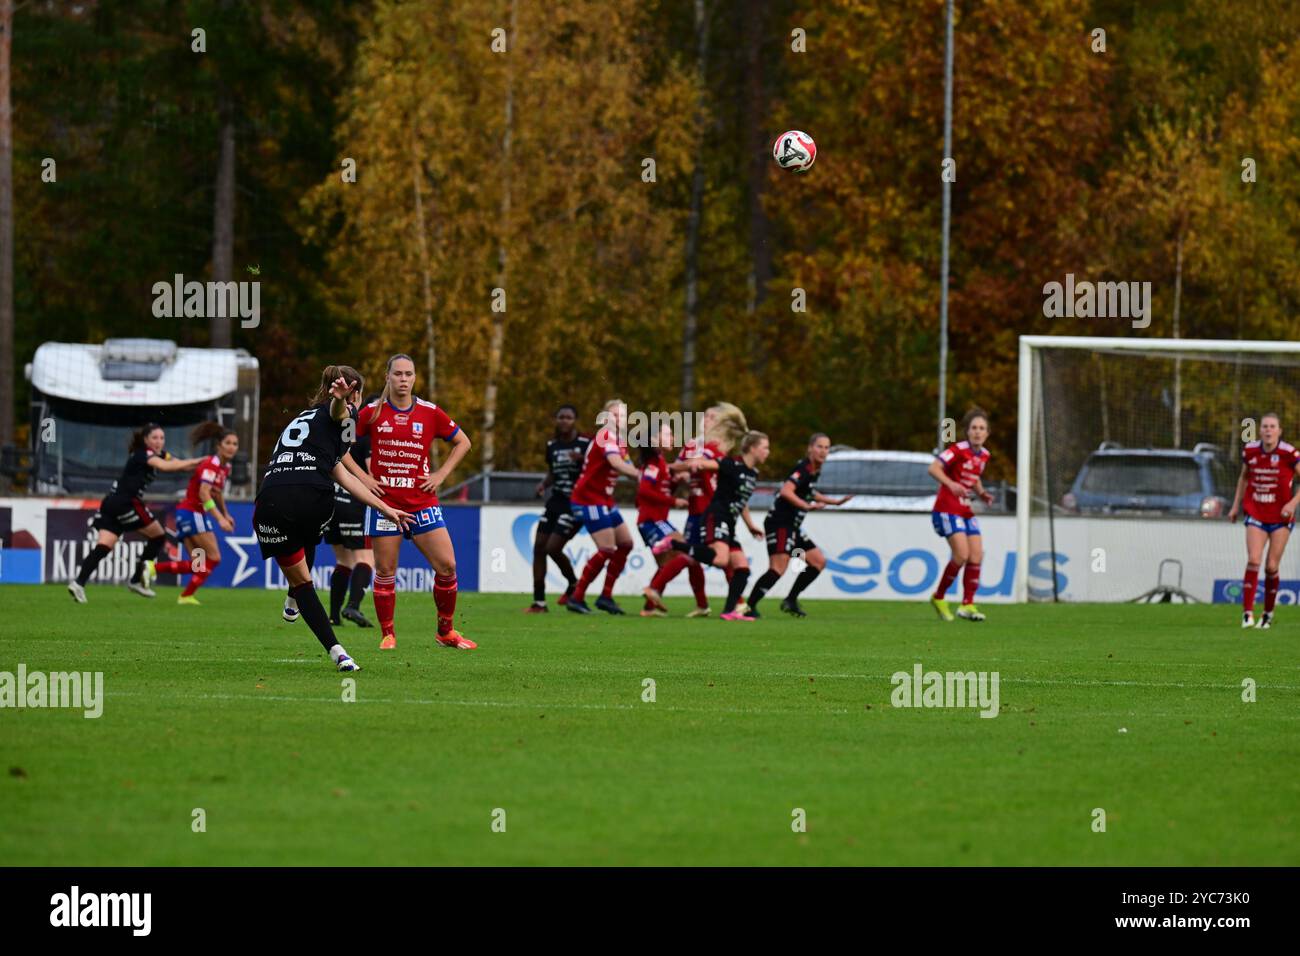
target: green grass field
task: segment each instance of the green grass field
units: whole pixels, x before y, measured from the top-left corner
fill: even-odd
[[[150,603],[119,588],[88,587],[90,605],[75,606],[61,586],[0,586],[0,670],[103,670],[107,701],[97,721],[72,710],[0,709],[0,864],[138,865],[343,864],[945,864],[1219,865],[1300,863],[1300,680],[1296,659],[1300,612],[1284,606],[1274,630],[1241,632],[1233,609],[1221,606],[988,606],[986,624],[940,623],[925,604],[808,602],[809,619],[790,620],[769,600],[764,620],[748,625],[696,619],[521,614],[524,597],[462,594],[459,628],[481,644],[473,653],[434,646],[432,597],[398,595],[398,651],[379,653],[378,632],[345,625],[340,638],[363,666],[353,703],[305,624],[279,621],[279,595],[255,591],[202,591],[203,608],[176,607],[171,587]],[[890,675],[921,662],[927,670],[998,671],[1000,716],[983,720],[975,710],[893,708]],[[1244,678],[1257,681],[1257,703],[1242,702]],[[191,832],[193,809],[206,811],[206,833]],[[791,830],[795,807],[806,811],[806,833]],[[1093,832],[1093,808],[1106,811],[1106,833]],[[656,702],[643,703],[643,678],[655,680]],[[492,831],[494,809],[505,810],[506,832]]]

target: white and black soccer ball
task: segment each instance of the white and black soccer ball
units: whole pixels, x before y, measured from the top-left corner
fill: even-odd
[[[773,155],[778,165],[784,169],[802,172],[810,169],[816,159],[817,149],[814,139],[806,133],[798,130],[789,130],[777,137],[773,147]]]

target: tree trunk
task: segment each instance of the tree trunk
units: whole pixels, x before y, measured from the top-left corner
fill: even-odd
[[[0,445],[14,441],[15,364],[14,327],[13,221],[12,173],[12,120],[10,90],[10,71],[11,41],[14,7],[13,0],[0,0]]]
[[[507,241],[510,234],[512,138],[513,124],[513,60],[517,38],[517,0],[510,0],[510,23],[506,67],[506,95],[501,157],[502,161],[500,215],[498,247],[498,289],[507,290],[508,261]],[[490,474],[495,467],[495,433],[498,381],[504,344],[507,311],[492,311],[484,404],[483,471]]]
[[[696,342],[698,331],[698,287],[699,239],[704,183],[704,163],[699,150],[697,150],[692,182],[690,209],[687,226],[685,274],[685,309],[683,325],[683,345],[681,401],[683,411],[687,412],[694,408],[696,397]],[[697,61],[696,68],[699,93],[696,122],[697,145],[702,143],[707,130],[707,116],[705,98],[708,28],[705,0],[694,0],[697,47]]]
[[[235,142],[234,109],[228,93],[223,89],[219,97],[220,126],[218,163],[215,192],[212,267],[212,279],[216,282],[228,282],[233,280],[233,255],[235,203]],[[209,320],[210,328],[209,345],[214,348],[230,348],[232,344],[232,316],[210,315]]]
[[[749,271],[747,312],[752,319],[767,297],[767,287],[772,275],[772,256],[769,246],[770,224],[764,210],[762,200],[769,170],[770,132],[767,128],[768,111],[762,42],[767,30],[767,0],[747,0],[743,10],[746,84],[744,102],[748,159]],[[751,335],[751,365],[756,375],[762,376],[767,360],[764,335]]]
[[[422,282],[422,299],[427,349],[427,395],[435,402],[437,384],[435,339],[433,317],[433,300],[426,227],[421,191],[422,166],[419,142],[413,125],[411,135],[412,180],[415,215],[415,227]],[[430,444],[431,466],[436,469],[438,465],[438,455],[437,442]]]

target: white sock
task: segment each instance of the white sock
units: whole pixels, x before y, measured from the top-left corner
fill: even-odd
[[[345,649],[339,644],[335,644],[330,649],[328,653],[333,663],[337,664],[340,658],[347,655]]]
[[[298,611],[298,606],[296,600],[291,597],[286,597],[285,607],[291,610]]]

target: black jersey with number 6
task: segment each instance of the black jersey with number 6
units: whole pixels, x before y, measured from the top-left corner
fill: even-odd
[[[334,483],[331,472],[351,445],[344,440],[344,430],[351,416],[337,422],[330,416],[330,402],[327,401],[301,412],[285,427],[276,444],[262,482],[262,489],[284,485],[305,485],[333,490]]]

